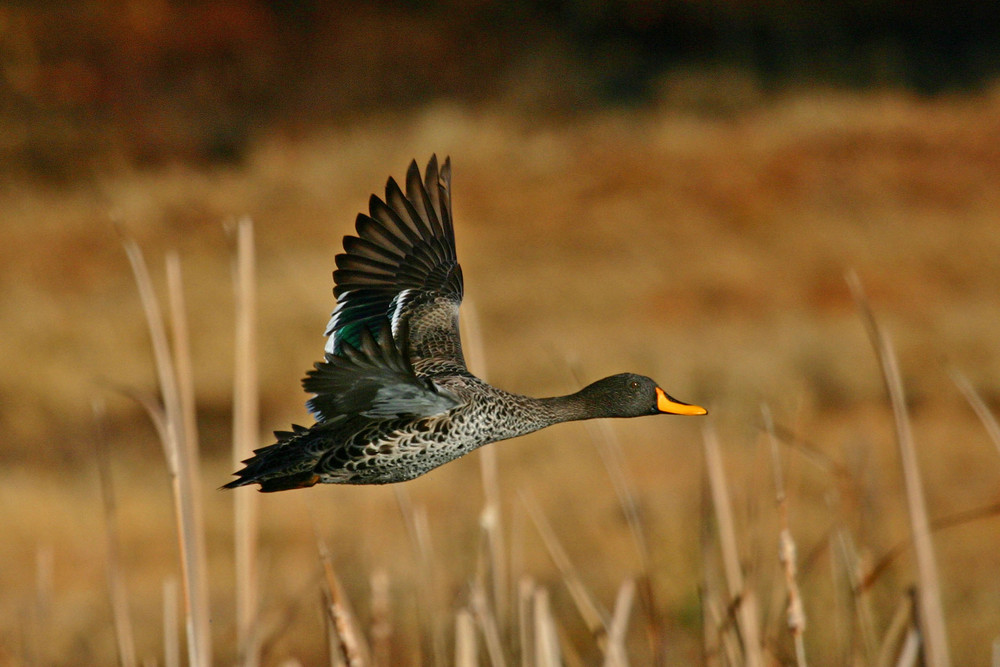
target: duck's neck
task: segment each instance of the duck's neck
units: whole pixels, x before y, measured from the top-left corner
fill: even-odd
[[[493,388],[489,389],[497,394],[498,401],[504,406],[504,413],[498,418],[493,418],[489,430],[489,441],[503,440],[527,434],[559,423],[605,416],[602,412],[602,402],[592,395],[592,391],[589,387],[575,393],[563,396],[536,398],[523,395],[511,394]]]
[[[552,416],[551,424],[602,417],[611,415],[604,414],[603,406],[601,402],[593,400],[588,391],[589,387],[568,395],[536,399]]]

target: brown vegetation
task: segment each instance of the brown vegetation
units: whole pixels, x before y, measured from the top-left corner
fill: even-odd
[[[361,655],[392,655],[392,664],[450,662],[457,644],[484,661],[530,635],[537,653],[592,664],[618,651],[594,633],[595,618],[642,665],[657,651],[671,664],[698,661],[707,645],[727,656],[743,650],[724,634],[711,638],[713,624],[756,623],[765,660],[795,661],[796,646],[785,625],[785,587],[795,579],[808,622],[800,636],[811,664],[875,663],[893,628],[894,615],[926,581],[906,541],[911,529],[890,404],[879,365],[843,275],[856,270],[880,325],[895,344],[932,533],[945,629],[954,664],[984,664],[1000,623],[996,513],[941,528],[956,514],[997,503],[998,452],[977,415],[1000,407],[1000,355],[996,351],[1000,274],[1000,96],[926,100],[898,94],[844,94],[796,93],[724,118],[704,118],[661,108],[541,122],[439,102],[410,115],[378,116],[295,140],[274,133],[254,144],[244,166],[123,168],[59,187],[27,179],[0,187],[0,348],[7,354],[0,379],[2,558],[0,573],[0,662],[61,664],[110,663],[118,653],[105,577],[108,560],[91,403],[106,401],[105,435],[117,508],[117,559],[139,658],[163,655],[164,582],[181,578],[169,467],[143,409],[121,392],[157,392],[145,318],[115,224],[144,250],[156,289],[166,295],[163,250],[176,250],[182,268],[199,428],[211,637],[217,658],[232,660],[248,635],[261,641],[267,665],[291,656],[315,665],[327,652],[326,623],[360,624]],[[557,394],[586,379],[628,369],[648,373],[676,395],[709,407],[731,506],[734,553],[719,553],[703,478],[702,435],[693,420],[645,419],[609,424],[620,449],[595,447],[588,427],[575,424],[493,447],[500,482],[483,496],[479,453],[398,488],[325,487],[262,498],[256,565],[262,626],[250,631],[235,613],[232,494],[214,492],[232,469],[233,312],[232,242],[223,225],[247,214],[256,221],[257,347],[262,431],[306,419],[297,379],[320,354],[322,329],[333,304],[329,274],[340,239],[383,178],[434,152],[452,155],[459,250],[493,383],[525,393]],[[783,473],[784,509],[776,510],[770,441],[761,405],[773,416]],[[786,525],[799,552],[797,574],[779,563],[779,536]],[[498,547],[509,571],[502,587],[482,577]],[[729,605],[740,588],[754,592],[756,616]],[[518,634],[515,611],[530,608],[533,627]],[[875,566],[883,566],[865,589],[851,590]],[[329,548],[321,566],[316,535]],[[743,584],[721,578],[736,567]],[[496,515],[500,532],[482,537]],[[956,387],[953,368],[971,383]],[[354,612],[335,616],[344,599]]]

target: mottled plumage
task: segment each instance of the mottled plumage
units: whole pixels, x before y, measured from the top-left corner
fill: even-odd
[[[358,214],[355,235],[344,237],[344,252],[335,257],[334,289],[337,305],[327,329],[326,355],[303,380],[305,390],[315,395],[306,403],[317,422],[310,428],[294,425],[291,432],[276,432],[277,443],[258,449],[226,489],[256,483],[265,492],[312,486],[317,483],[379,484],[410,480],[488,443],[522,435],[560,422],[603,417],[632,417],[656,414],[705,414],[705,409],[674,400],[647,377],[626,373],[604,378],[571,395],[538,399],[506,392],[485,383],[467,371],[459,336],[458,315],[463,293],[462,273],[456,257],[450,195],[450,162],[447,158],[441,168],[432,156],[422,177],[414,161],[406,174],[405,193],[391,177],[383,199],[371,196],[368,215]]]

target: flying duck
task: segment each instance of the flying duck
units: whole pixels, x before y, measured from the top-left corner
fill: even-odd
[[[274,432],[278,442],[256,450],[225,489],[258,483],[263,493],[313,486],[318,483],[357,484],[385,484],[408,481],[489,443],[517,437],[564,421],[663,414],[704,415],[705,408],[675,400],[648,377],[628,372],[603,378],[570,395],[545,398],[526,397],[494,387],[469,373],[463,356],[458,323],[463,291],[462,271],[457,259],[451,209],[450,158],[440,166],[432,155],[422,178],[415,160],[408,168],[403,190],[392,177],[388,179],[384,199],[371,195],[368,214],[357,215],[356,236],[346,236],[333,274],[337,304],[326,331],[325,358],[301,381],[305,390],[313,395],[306,405],[317,422],[309,428],[293,424],[291,431]]]

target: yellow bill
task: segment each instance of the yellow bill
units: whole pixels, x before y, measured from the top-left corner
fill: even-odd
[[[655,391],[657,396],[657,408],[660,413],[683,415],[702,415],[707,414],[707,410],[700,406],[684,403],[673,398],[660,388],[658,386]]]

